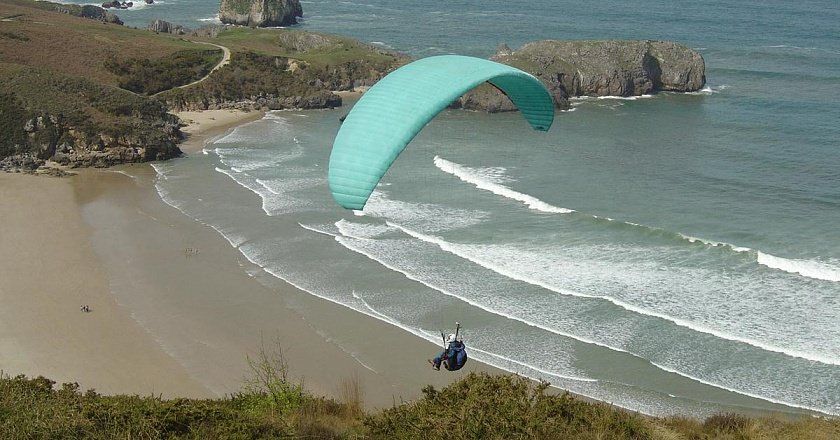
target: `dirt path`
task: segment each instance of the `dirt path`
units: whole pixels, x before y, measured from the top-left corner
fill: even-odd
[[[215,66],[203,77],[197,80],[187,84],[175,87],[176,88],[186,88],[192,86],[201,82],[205,80],[214,72],[222,67],[230,63],[231,52],[227,47],[208,42],[190,41],[197,44],[204,44],[214,46],[223,50],[223,57],[221,61]],[[165,92],[173,89],[168,89],[159,92],[151,96],[154,96]]]

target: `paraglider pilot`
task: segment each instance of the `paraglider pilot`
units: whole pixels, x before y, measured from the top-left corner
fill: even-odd
[[[439,370],[442,364],[447,371],[455,371],[461,369],[467,361],[467,355],[464,343],[458,340],[456,334],[450,334],[447,339],[445,349],[436,357],[432,360],[430,362],[435,370]]]

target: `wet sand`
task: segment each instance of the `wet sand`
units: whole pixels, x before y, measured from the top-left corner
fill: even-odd
[[[109,290],[109,280],[90,244],[90,229],[83,221],[75,198],[73,180],[0,173],[0,284],[0,367],[6,375],[24,374],[31,376],[43,375],[59,382],[77,382],[86,388],[93,388],[106,393],[129,393],[198,396],[208,395],[208,389],[188,376],[183,368],[161,350],[158,344],[132,319],[129,311],[119,306]],[[88,304],[92,310],[89,314],[79,311],[82,304]]]
[[[100,170],[82,170],[70,179],[0,174],[0,210],[4,227],[0,231],[0,368],[7,374],[44,375],[58,381],[72,381],[105,393],[162,394],[166,396],[215,397],[239,391],[248,375],[247,356],[254,356],[263,343],[271,352],[281,348],[292,375],[314,393],[341,398],[342,383],[351,380],[360,381],[368,408],[390,406],[397,401],[415,399],[424,385],[443,386],[473,370],[498,371],[473,361],[461,373],[433,372],[425,361],[440,348],[399,329],[281,283],[261,284],[259,271],[214,230],[193,220],[161,201],[154,186],[155,171],[147,164]],[[206,141],[260,114],[256,112],[230,116],[236,121],[212,119],[180,146],[186,152],[200,150]],[[92,313],[80,312],[81,304],[91,305]]]
[[[246,111],[222,109],[222,110],[187,111],[173,113],[187,125],[181,129],[187,136],[186,141],[179,145],[182,151],[189,153],[201,150],[204,145],[215,137],[239,125],[260,119],[266,114],[262,111]]]

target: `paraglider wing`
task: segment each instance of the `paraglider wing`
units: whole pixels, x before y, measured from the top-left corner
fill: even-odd
[[[530,74],[506,65],[478,58],[452,55],[445,55],[421,59],[406,65],[389,74],[364,94],[347,116],[336,136],[330,158],[328,175],[329,187],[336,202],[344,208],[359,210],[363,208],[378,182],[405,147],[430,120],[463,94],[484,82],[489,82],[507,95],[534,129],[547,132],[555,116],[553,100],[541,82]]]

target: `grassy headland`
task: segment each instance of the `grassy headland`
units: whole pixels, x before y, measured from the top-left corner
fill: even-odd
[[[164,159],[181,155],[176,145],[182,139],[177,120],[168,110],[201,110],[211,108],[266,109],[335,107],[341,105],[341,98],[331,92],[371,84],[409,59],[347,38],[282,29],[223,28],[182,37],[123,27],[110,16],[96,16],[96,9],[25,0],[0,0],[0,17],[3,27],[0,37],[0,129],[0,160],[11,155],[21,156],[4,165],[12,169],[38,166],[48,159],[68,166],[106,166],[119,163]],[[221,61],[222,49],[208,47],[208,43],[230,49],[230,62],[207,75]]]

